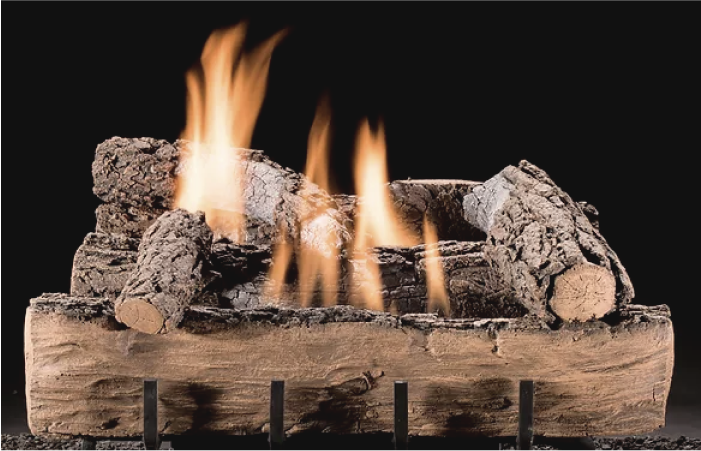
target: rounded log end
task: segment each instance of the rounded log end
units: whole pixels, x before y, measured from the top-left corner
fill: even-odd
[[[163,329],[164,323],[164,318],[155,306],[140,298],[131,298],[118,305],[115,310],[115,315],[117,320],[129,327],[144,333],[153,334],[157,334]]]
[[[615,307],[616,295],[616,283],[614,275],[605,268],[588,262],[574,266],[555,278],[553,296],[550,301],[550,305],[554,313],[565,321],[584,321],[601,318]]]

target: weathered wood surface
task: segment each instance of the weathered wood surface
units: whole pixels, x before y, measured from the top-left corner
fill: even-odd
[[[75,254],[73,263],[70,293],[75,296],[117,298],[121,292],[137,262],[137,253],[140,240],[126,237],[125,235],[117,235],[91,232],[87,235]]]
[[[124,233],[137,238],[165,209],[172,208],[175,195],[177,174],[187,169],[189,149],[187,141],[179,140],[172,144],[151,138],[132,139],[115,137],[99,144],[93,165],[94,193],[107,203],[97,209],[97,232]],[[294,236],[317,247],[321,244],[313,240],[319,233],[306,233],[304,225],[330,227],[337,237],[340,246],[352,239],[352,228],[356,197],[343,195],[330,196],[303,176],[268,159],[261,151],[241,149],[246,178],[245,183],[246,211],[248,222],[246,244],[270,244],[283,225]],[[460,180],[400,180],[390,183],[389,190],[398,213],[411,231],[420,236],[424,212],[436,224],[439,238],[471,241],[484,239],[484,233],[464,219],[462,200],[479,182]],[[310,221],[320,215],[322,220]]]
[[[443,240],[478,241],[485,239],[485,234],[465,219],[463,211],[463,198],[475,187],[482,184],[478,182],[463,180],[445,180],[441,179],[423,180],[395,180],[388,185],[393,204],[403,222],[411,232],[418,236],[422,236],[424,215],[428,217],[429,221],[435,226],[439,238]]]
[[[151,138],[137,138],[133,139],[114,137],[98,145],[92,165],[92,171],[94,184],[93,189],[94,194],[105,202],[141,207],[167,209],[172,208],[175,190],[175,171],[178,164],[179,150],[173,145],[164,140],[158,140]]]
[[[144,226],[144,211],[173,208],[174,204],[177,175],[187,171],[191,150],[187,141],[179,140],[172,144],[150,138],[133,139],[114,137],[98,145],[93,166],[94,193],[105,202],[138,209],[142,213],[131,218],[123,215],[114,221],[112,212],[98,211],[98,228],[103,229],[108,223],[111,232],[138,230]],[[313,222],[312,226],[317,227],[322,223],[335,234],[337,246],[341,246],[352,238],[344,226],[347,220],[336,208],[330,195],[301,175],[272,161],[259,150],[241,149],[239,160],[232,152],[232,162],[243,165],[244,181],[245,214],[248,222],[246,244],[268,244],[279,239],[275,236],[282,230],[288,230],[289,238],[302,240],[305,244],[318,247],[322,244],[314,240],[315,234],[305,232],[303,225],[311,223],[314,218],[322,217],[326,220]],[[226,231],[214,229],[215,236],[226,235]],[[209,199],[214,205],[219,203],[217,199]],[[227,202],[221,202],[225,209]]]
[[[166,333],[178,326],[186,309],[207,284],[212,242],[212,232],[205,222],[204,213],[190,213],[182,209],[176,209],[165,213],[147,230],[139,246],[137,262],[115,304],[116,319],[128,326],[145,333]]]
[[[469,435],[514,436],[517,429],[518,383],[522,378],[535,380],[535,434],[550,436],[616,435],[646,433],[663,426],[673,364],[673,331],[667,307],[622,306],[619,323],[609,325],[602,322],[567,323],[555,331],[534,319],[448,320],[429,315],[396,316],[344,307],[303,309],[263,308],[239,311],[196,306],[188,312],[180,328],[167,335],[144,334],[117,324],[107,300],[48,295],[31,300],[25,325],[26,385],[29,426],[33,434],[49,435],[138,436],[142,433],[142,378],[159,378],[159,431],[164,434],[207,433],[243,434],[260,433],[267,429],[270,380],[286,380],[285,429],[288,435],[308,430],[338,433],[391,432],[393,425],[393,381],[409,380],[409,433],[413,435]]]
[[[95,231],[99,233],[116,234],[122,234],[132,238],[141,238],[150,225],[168,210],[161,208],[140,208],[118,203],[105,203],[98,206],[95,212],[97,222]]]
[[[541,169],[524,160],[517,167],[509,166],[464,197],[465,218],[488,235],[485,254],[529,311],[551,321],[555,319],[548,307],[548,297],[555,280],[587,262],[598,267],[588,271],[599,273],[594,277],[568,279],[570,290],[559,290],[571,299],[577,298],[576,293],[598,292],[600,297],[587,306],[559,310],[563,320],[584,320],[601,317],[619,306],[630,302],[634,296],[633,287],[625,269],[598,229],[589,220],[596,210],[574,201]],[[599,286],[607,284],[609,278],[615,278],[615,290]]]
[[[282,287],[280,299],[267,299],[264,294],[271,283],[267,277],[272,260],[271,246],[265,245],[240,245],[221,238],[212,245],[209,264],[210,274],[206,285],[191,303],[236,308],[249,308],[261,305],[301,306],[301,290],[296,275],[296,260],[291,262],[291,280]],[[435,246],[441,255],[438,259],[443,270],[453,318],[519,317],[527,313],[496,271],[487,262],[483,254],[484,242],[441,241]],[[71,295],[117,298],[135,267],[139,240],[113,235],[90,233],[75,255]],[[376,248],[373,254],[380,270],[383,298],[385,310],[401,314],[427,312],[426,245],[420,245],[412,248],[386,247]],[[333,288],[339,305],[353,304],[351,292],[359,293],[364,280],[353,278],[353,270],[360,262],[347,260],[344,253],[341,257],[339,284]],[[321,285],[312,289],[311,306],[321,306],[324,291],[329,288]],[[119,245],[125,240],[131,247],[127,249]]]

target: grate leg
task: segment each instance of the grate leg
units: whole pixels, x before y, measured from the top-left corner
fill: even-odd
[[[400,450],[400,449],[404,450],[408,449],[408,383],[405,381],[396,381],[394,385],[394,440],[395,449]]]
[[[520,390],[519,399],[519,426],[517,438],[517,449],[522,450],[528,450],[532,449],[534,431],[533,430],[534,404],[534,382],[521,380],[519,390]]]
[[[270,412],[270,428],[269,437],[270,449],[282,449],[284,438],[284,381],[280,380],[272,380],[271,385]]]
[[[144,411],[144,422],[143,439],[146,450],[157,450],[160,446],[158,432],[158,408],[157,404],[158,394],[158,388],[157,379],[149,378],[144,380],[144,392],[143,397],[144,401],[143,405]]]

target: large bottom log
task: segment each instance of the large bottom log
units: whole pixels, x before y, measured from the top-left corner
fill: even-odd
[[[598,322],[565,324],[555,331],[526,319],[446,320],[430,315],[393,315],[344,307],[305,309],[259,308],[245,311],[193,306],[180,327],[166,335],[143,334],[116,323],[107,300],[49,295],[32,300],[26,316],[25,337],[28,417],[31,433],[47,435],[139,436],[142,432],[142,378],[159,378],[159,431],[164,434],[210,433],[243,434],[264,432],[268,426],[270,379],[285,379],[285,429],[288,434],[311,430],[336,433],[389,432],[393,427],[393,381],[409,381],[409,433],[413,435],[466,435],[513,436],[517,432],[518,381],[532,378],[535,382],[535,434],[549,436],[616,435],[646,433],[663,426],[673,364],[673,330],[667,307],[623,306],[615,325]]]

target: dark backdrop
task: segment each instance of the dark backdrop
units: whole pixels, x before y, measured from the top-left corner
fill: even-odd
[[[696,91],[699,34],[688,13],[676,12],[673,20],[658,11],[615,11],[583,6],[506,4],[292,3],[3,3],[3,80],[5,263],[2,311],[2,432],[24,427],[22,333],[24,312],[30,298],[45,292],[68,292],[73,253],[95,224],[90,166],[96,145],[111,136],[177,138],[184,124],[184,72],[198,60],[204,42],[214,28],[233,24],[243,17],[251,18],[251,43],[264,38],[285,25],[292,31],[274,53],[266,98],[253,139],[253,147],[265,150],[273,159],[296,170],[303,170],[307,135],[320,92],[329,90],[334,112],[333,170],[339,190],[352,191],[351,154],[357,121],[366,115],[386,121],[390,178],[464,178],[483,181],[507,165],[525,158],[546,170],[575,200],[586,200],[600,209],[602,233],[620,256],[635,285],[638,304],[669,304],[676,332],[676,362],[670,408],[680,425],[701,423],[700,369],[695,356],[699,340],[697,322],[695,189],[696,171],[691,159],[699,150],[699,97]]]

